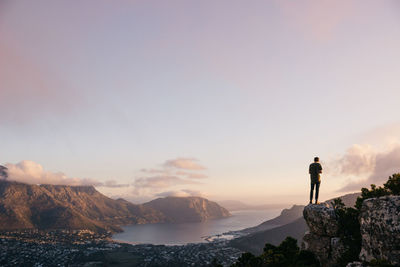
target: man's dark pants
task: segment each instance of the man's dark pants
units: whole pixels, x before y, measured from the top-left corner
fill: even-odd
[[[313,197],[314,185],[316,190],[315,195],[315,199],[317,202],[319,193],[320,182],[315,182],[311,181],[310,199],[310,202],[312,202]]]

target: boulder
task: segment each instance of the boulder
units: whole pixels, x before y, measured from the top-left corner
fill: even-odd
[[[334,237],[338,235],[338,223],[336,215],[334,209],[325,203],[316,205],[310,204],[305,207],[303,211],[303,216],[306,221],[308,226],[309,226],[310,232],[318,235],[325,236]]]
[[[383,196],[385,197],[373,198],[364,200],[361,210],[360,217],[360,228],[362,239],[362,248],[360,254],[360,260],[369,262],[374,259],[383,260],[387,261],[394,265],[400,265],[400,196]]]
[[[339,229],[337,216],[333,208],[325,203],[317,205],[310,204],[304,208],[303,213],[304,218],[310,230],[303,238],[302,245],[302,249],[312,251],[318,258],[322,266],[336,266],[340,257],[345,250],[345,247],[342,241],[338,236]]]
[[[320,262],[322,266],[327,266],[329,261],[331,248],[330,243],[331,245],[331,238],[326,236],[321,236],[311,233],[306,233],[304,237],[303,236],[303,241],[301,247],[302,250],[307,250],[311,251],[316,255]]]

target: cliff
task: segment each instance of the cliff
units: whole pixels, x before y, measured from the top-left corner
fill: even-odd
[[[359,255],[359,260],[365,265],[374,260],[383,261],[396,266],[400,265],[400,196],[384,196],[384,197],[365,199],[360,210],[358,219],[361,238],[361,251]],[[303,215],[306,222],[310,230],[303,238],[302,249],[309,250],[315,253],[320,261],[322,266],[337,266],[342,255],[348,251],[348,247],[341,236],[340,219],[332,206],[326,204],[314,205],[310,204],[304,208]]]
[[[340,255],[343,250],[343,244],[338,236],[339,226],[338,221],[334,209],[325,203],[317,205],[310,204],[305,207],[303,211],[303,216],[309,228],[309,232],[304,235],[302,245],[302,249],[312,251],[318,258],[322,266],[336,266]]]
[[[387,261],[394,265],[399,266],[400,264],[400,196],[386,196],[382,197],[368,199],[363,202],[360,215],[360,228],[362,240],[362,244],[360,256],[360,260],[369,262],[374,259],[382,259]]]

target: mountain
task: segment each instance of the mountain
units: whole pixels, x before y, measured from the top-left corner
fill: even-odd
[[[352,193],[341,196],[340,197],[345,205],[345,206],[350,207],[354,207],[356,201],[359,196],[361,196],[361,193],[357,192],[359,193]],[[324,202],[326,203],[331,203],[334,199],[334,198],[326,201]]]
[[[234,239],[230,241],[230,245],[243,251],[250,252],[256,255],[261,254],[266,243],[269,243],[274,245],[278,245],[288,236],[290,236],[297,239],[300,244],[301,240],[308,228],[305,221],[303,217],[302,217],[295,220],[290,223],[277,227],[268,230],[255,232],[245,236]]]
[[[165,217],[161,212],[122,200],[114,200],[107,197],[98,192],[93,186],[38,185],[32,185],[15,182],[6,181],[2,180],[0,184],[0,229],[27,229],[31,228],[46,229],[90,229],[96,231],[121,231],[119,225],[130,224],[153,223],[166,221]]]
[[[267,230],[272,228],[290,223],[302,217],[302,213],[305,206],[301,205],[294,205],[289,209],[283,209],[281,213],[278,217],[272,219],[264,222],[254,227],[243,229],[242,232],[247,233],[253,233]]]
[[[199,197],[167,197],[165,198],[159,198],[143,204],[144,207],[148,207],[161,212],[165,215],[168,221],[176,223],[185,222],[194,222],[203,221],[211,219],[221,218],[231,216],[230,212],[219,205],[215,202]]]
[[[99,192],[92,186],[39,185],[26,184],[4,180],[0,180],[0,230],[27,229],[88,229],[98,232],[113,231],[111,232],[122,231],[120,225],[155,223],[178,222],[190,222],[229,216],[229,212],[215,203],[201,198],[170,198],[158,199],[153,202],[137,205],[122,199],[115,200],[107,197]]]

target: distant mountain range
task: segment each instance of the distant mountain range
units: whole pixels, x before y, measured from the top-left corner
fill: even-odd
[[[115,232],[122,231],[120,225],[155,223],[170,223],[203,221],[209,219],[231,216],[227,210],[216,203],[200,197],[170,197],[157,199],[140,205],[134,204],[122,199],[115,200],[107,197],[99,192],[92,186],[39,185],[26,184],[4,180],[0,180],[0,230],[27,229],[88,229],[98,232],[110,231]]]
[[[249,210],[258,210],[277,209],[281,208],[287,205],[283,204],[272,204],[254,205],[250,205],[246,203],[240,202],[242,201],[232,200],[220,200],[222,201],[218,201],[218,203],[230,211]]]

